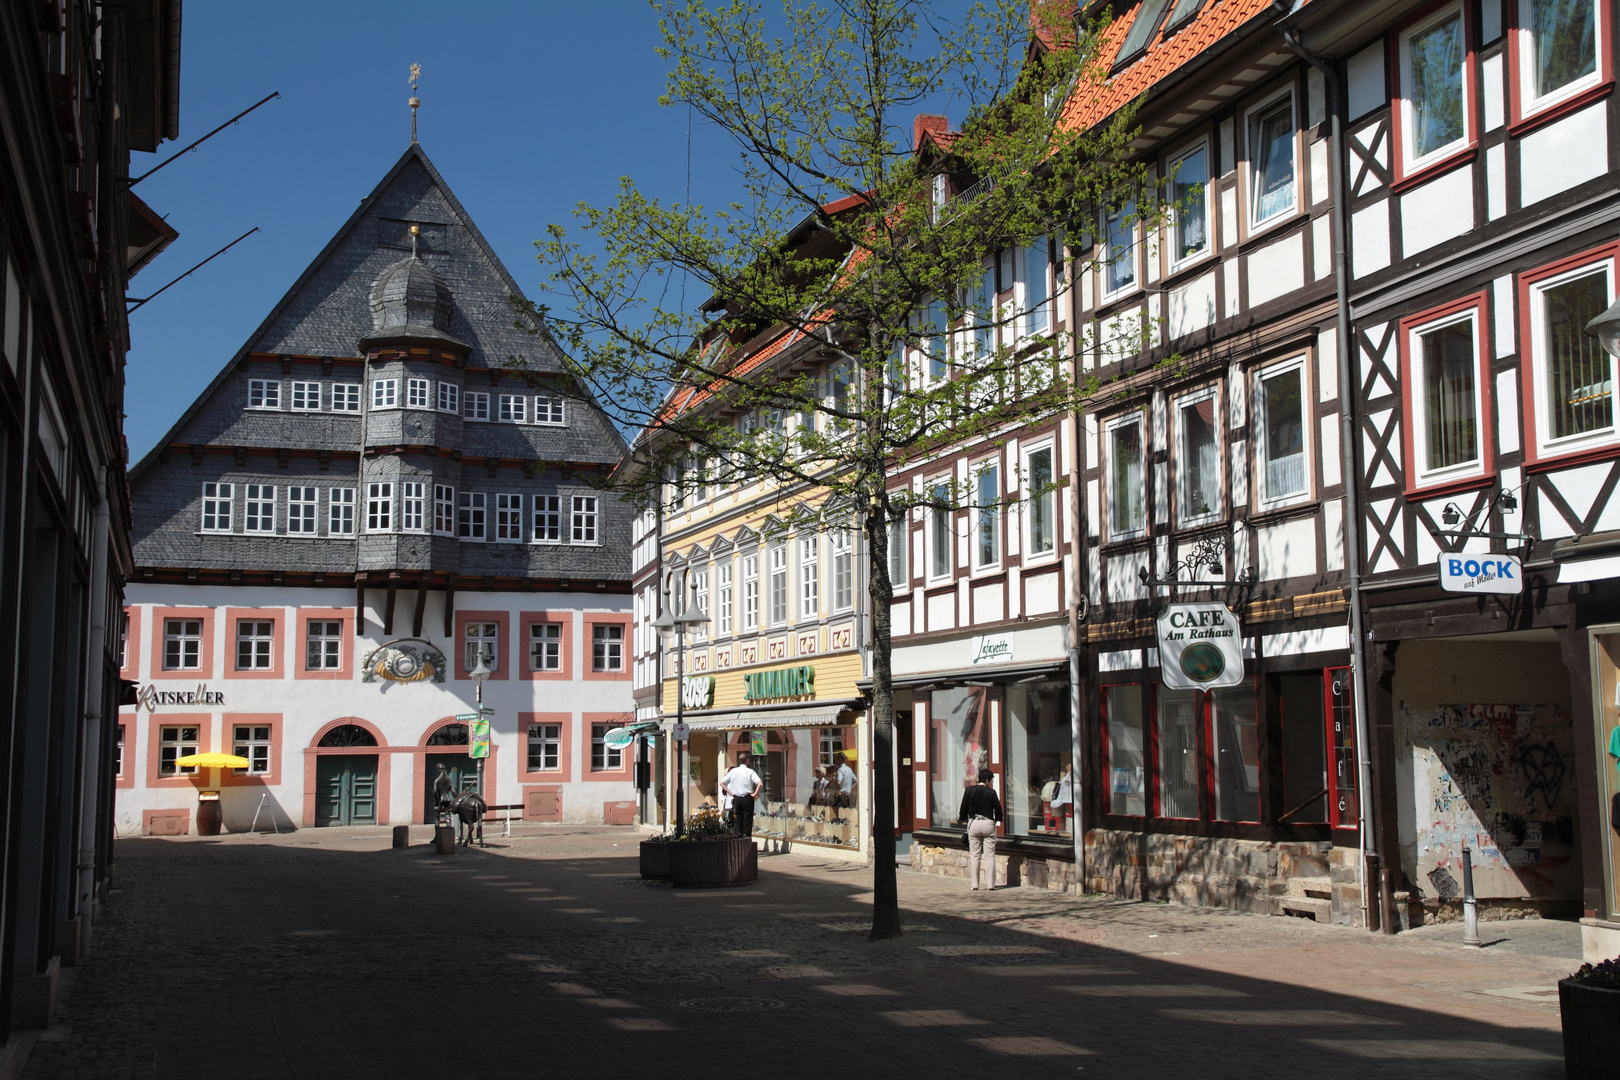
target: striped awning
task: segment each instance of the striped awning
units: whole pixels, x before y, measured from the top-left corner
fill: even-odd
[[[838,716],[852,707],[848,701],[793,708],[769,710],[741,710],[687,717],[688,726],[694,731],[751,730],[793,727],[827,727],[838,726]]]

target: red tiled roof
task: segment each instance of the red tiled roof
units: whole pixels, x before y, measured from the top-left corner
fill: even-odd
[[[1192,60],[1222,38],[1272,6],[1270,0],[1216,0],[1213,4],[1168,38],[1162,36],[1134,63],[1111,78],[1107,84],[1088,92],[1083,88],[1074,94],[1066,106],[1063,119],[1066,126],[1087,128],[1096,125]],[[1104,31],[1098,62],[1111,66],[1133,19],[1122,15]]]

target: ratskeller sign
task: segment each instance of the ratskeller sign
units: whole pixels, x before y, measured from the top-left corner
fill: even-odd
[[[1222,602],[1171,604],[1157,622],[1161,677],[1164,687],[1172,689],[1210,689],[1240,685],[1244,674],[1240,620]]]

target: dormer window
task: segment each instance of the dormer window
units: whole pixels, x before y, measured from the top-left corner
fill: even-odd
[[[277,410],[281,409],[281,385],[280,380],[249,379],[248,409]]]
[[[1135,18],[1121,46],[1115,62],[1120,63],[1129,61],[1145,51],[1159,24],[1160,18],[1170,0],[1143,0],[1140,4]]]

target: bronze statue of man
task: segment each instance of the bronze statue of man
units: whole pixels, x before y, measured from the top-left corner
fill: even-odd
[[[437,774],[433,784],[434,802],[438,811],[442,813],[447,811],[455,802],[456,794],[453,783],[447,772],[445,764],[441,762],[437,766]]]

